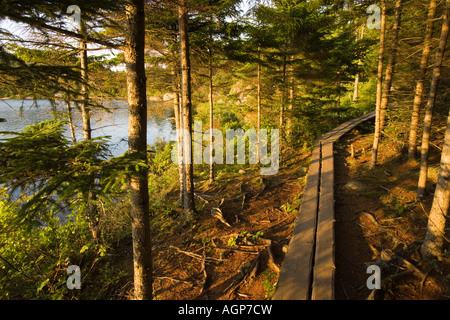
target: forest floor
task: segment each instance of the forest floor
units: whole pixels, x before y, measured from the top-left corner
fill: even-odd
[[[444,130],[433,131],[432,137],[434,146],[430,150],[430,164],[428,175],[427,195],[421,201],[417,201],[416,192],[419,170],[419,162],[407,163],[405,155],[401,153],[402,145],[386,136],[381,145],[377,167],[372,170],[368,169],[371,156],[373,137],[373,129],[363,125],[346,135],[335,144],[335,206],[336,222],[335,226],[336,248],[335,256],[336,262],[335,293],[336,299],[347,300],[371,299],[404,300],[450,299],[450,256],[447,251],[440,261],[425,261],[420,254],[420,246],[425,234],[427,223],[427,215],[430,210],[433,198],[433,192],[437,179],[440,157],[439,149],[442,145]],[[373,293],[365,285],[370,274],[366,273],[367,267],[375,263],[381,267],[381,280],[382,288]],[[449,228],[446,228],[446,239],[450,238]],[[444,246],[448,248],[448,241]]]
[[[172,299],[249,300],[270,299],[273,294],[301,201],[302,192],[305,185],[310,152],[288,149],[281,161],[283,165],[276,175],[262,177],[258,168],[248,166],[240,170],[221,168],[214,184],[204,182],[196,184],[196,202],[198,212],[193,220],[185,222],[181,211],[156,214],[153,223],[154,296],[159,300]],[[336,214],[335,233],[336,249],[335,297],[339,300],[382,299],[450,299],[450,256],[447,252],[440,261],[425,261],[420,257],[419,248],[424,236],[439,164],[439,149],[431,149],[428,195],[420,203],[415,196],[419,163],[406,163],[398,142],[384,139],[379,152],[379,165],[373,170],[368,169],[373,137],[373,124],[360,125],[335,143],[335,204]],[[111,298],[130,299],[132,291],[132,262],[131,239],[126,239],[116,248],[117,264],[130,276]],[[366,273],[367,267],[375,263],[381,267],[382,290],[376,290],[375,294],[367,289],[366,282],[370,275]],[[443,140],[443,130],[433,133],[433,143],[439,148]],[[175,189],[166,195],[175,202],[178,196]],[[351,145],[355,152],[351,156]],[[448,230],[446,238],[450,238]]]
[[[195,185],[197,213],[193,221],[183,222],[183,212],[172,212],[166,215],[160,215],[153,219],[154,236],[154,295],[157,300],[173,299],[177,300],[202,299],[218,300],[225,299],[268,299],[273,294],[285,251],[291,237],[305,182],[310,151],[300,153],[296,150],[290,150],[284,154],[283,167],[273,176],[261,176],[259,168],[254,165],[245,167],[241,170],[222,168],[212,185],[206,181]],[[122,243],[116,250],[121,270],[126,270],[129,275],[133,274],[132,267],[131,238]],[[120,293],[114,295],[124,298],[131,297],[132,279],[129,279]],[[177,201],[176,191],[172,190],[167,196]]]

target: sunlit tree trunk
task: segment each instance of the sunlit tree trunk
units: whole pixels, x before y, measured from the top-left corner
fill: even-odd
[[[179,196],[180,204],[183,205],[184,201],[185,179],[185,175],[183,161],[183,150],[182,146],[183,142],[182,125],[182,119],[180,107],[181,107],[180,103],[179,80],[180,80],[178,68],[178,64],[174,63],[172,66],[172,74],[173,78],[172,83],[173,101],[173,105],[175,118],[175,123],[177,131],[177,159],[179,175]]]
[[[180,37],[181,81],[181,105],[183,117],[183,127],[184,131],[183,142],[183,153],[186,178],[184,201],[185,218],[190,219],[195,211],[194,191],[193,170],[192,133],[192,114],[191,91],[191,81],[190,58],[189,46],[188,23],[188,13],[187,0],[180,0],[178,8],[179,33]]]
[[[75,145],[77,142],[75,131],[75,126],[73,122],[73,118],[72,109],[70,101],[66,100],[65,102],[66,102],[67,111],[68,121],[70,131],[73,144]]]
[[[279,119],[279,130],[280,148],[282,148],[285,134],[284,129],[284,111],[286,100],[287,94],[286,81],[287,59],[287,42],[286,40],[285,45],[283,51],[282,77],[281,98],[280,104]]]
[[[450,205],[450,111],[447,120],[447,126],[444,140],[444,144],[442,152],[439,173],[431,210],[428,219],[427,231],[421,248],[422,257],[439,257],[442,253],[444,240],[446,220]]]
[[[85,140],[91,140],[91,124],[90,120],[89,99],[89,94],[87,86],[88,84],[88,67],[87,48],[87,44],[86,40],[80,40],[80,56],[81,78],[81,93],[82,97],[81,108],[83,128],[83,134]],[[86,36],[86,28],[84,22],[81,22],[80,25],[81,34]]]
[[[290,137],[288,138],[291,139],[292,131],[292,121],[293,113],[292,115],[293,110],[294,96],[294,77],[293,64],[294,56],[290,56],[290,62],[289,83],[289,96],[288,111],[288,115],[286,121],[286,137]]]
[[[408,145],[408,159],[411,161],[416,159],[416,153],[417,135],[420,113],[420,109],[422,101],[423,92],[425,76],[426,76],[427,66],[430,54],[431,41],[433,33],[433,29],[434,19],[436,11],[437,5],[437,0],[431,0],[429,6],[427,22],[422,55],[420,66],[420,70],[416,85],[410,125]]]
[[[210,166],[209,179],[210,183],[214,182],[214,173],[213,152],[214,151],[213,144],[213,106],[214,108],[213,99],[213,76],[212,55],[211,50],[209,50],[209,113],[210,123],[209,127],[210,131],[210,152],[209,156],[210,158]]]
[[[417,194],[420,197],[424,196],[426,183],[427,179],[428,163],[429,141],[432,121],[432,117],[436,96],[438,84],[440,78],[442,65],[449,31],[449,1],[447,0],[446,3],[446,8],[443,19],[444,19],[442,26],[438,49],[436,53],[431,83],[426,106],[425,111],[421,149],[420,164],[420,171]]]
[[[129,152],[143,163],[147,164],[147,109],[145,63],[144,47],[145,41],[145,29],[144,0],[131,0],[126,6],[126,21],[127,31],[124,50],[124,55],[126,67],[129,113]],[[130,196],[132,219],[133,254],[134,268],[134,298],[138,300],[152,300],[152,254],[150,230],[150,218],[148,184],[148,173],[146,167],[142,167],[137,171],[133,172],[130,179]]]
[[[261,162],[260,161],[260,139],[261,119],[261,62],[260,64],[261,50],[259,45],[258,47],[258,56],[257,77],[257,163]]]
[[[394,23],[392,29],[392,38],[391,49],[389,53],[388,60],[385,73],[384,85],[382,93],[382,96],[380,108],[380,132],[384,128],[388,102],[391,90],[392,82],[396,60],[396,56],[398,43],[399,32],[401,20],[402,4],[402,0],[397,0],[395,7],[395,14]]]
[[[354,88],[353,97],[352,101],[356,101],[358,99],[359,87],[359,71],[358,71],[355,76]],[[358,40],[362,40],[364,36],[365,24],[363,24],[361,28],[361,32],[358,35]],[[361,59],[359,59],[358,62],[358,68],[361,64]]]
[[[81,92],[82,98],[81,105],[81,109],[83,128],[83,132],[84,140],[91,140],[92,136],[89,102],[88,77],[87,41],[84,39],[80,41],[80,55],[81,77]],[[87,198],[87,207],[89,224],[94,241],[98,241],[100,237],[99,214],[98,206],[96,205],[97,197],[96,193],[92,188],[88,191]],[[82,20],[80,23],[80,33],[86,37],[86,28],[85,24]],[[96,185],[94,180],[91,183],[92,186]]]
[[[383,66],[383,62],[385,42],[385,36],[386,14],[386,0],[381,0],[381,10],[380,33],[380,44],[378,62],[377,81],[376,104],[375,128],[374,135],[373,147],[370,165],[370,168],[374,168],[376,164],[380,137],[380,129],[381,107],[382,86]]]

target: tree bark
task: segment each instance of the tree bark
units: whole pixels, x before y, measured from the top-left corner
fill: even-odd
[[[73,121],[72,108],[69,100],[66,100],[67,112],[68,119],[70,132],[71,134],[72,141],[74,145],[77,143],[75,131],[75,127]]]
[[[376,105],[375,127],[374,136],[373,147],[370,165],[370,168],[374,168],[376,164],[379,144],[380,134],[380,125],[381,111],[380,104],[381,106],[382,86],[383,64],[385,41],[386,10],[386,0],[381,0],[381,7],[380,36],[380,44],[378,61],[377,82]]]
[[[358,97],[359,89],[359,70],[355,75],[354,90],[352,101],[356,101]],[[361,32],[358,35],[358,40],[362,40],[364,36],[365,24],[363,24],[361,28]],[[361,59],[358,59],[358,68],[360,67],[361,63]]]
[[[446,220],[450,205],[450,111],[447,120],[447,126],[444,140],[444,144],[442,152],[438,180],[435,191],[431,210],[428,219],[427,231],[421,249],[422,256],[427,258],[438,257],[442,254],[444,240]]]
[[[179,80],[180,80],[178,68],[178,64],[174,63],[172,67],[172,74],[173,78],[172,81],[173,103],[175,119],[175,123],[177,132],[177,157],[179,176],[179,201],[182,206],[184,202],[185,179],[185,175],[183,161],[183,150],[182,146],[183,142],[182,125],[181,107],[180,103]]]
[[[356,101],[358,98],[359,82],[359,71],[355,76],[354,87],[354,91],[352,101]],[[358,66],[360,63],[360,59],[358,62]]]
[[[446,5],[441,32],[438,49],[436,53],[434,66],[433,69],[432,79],[428,96],[425,112],[421,150],[420,174],[419,177],[417,193],[418,197],[423,197],[425,193],[426,182],[427,178],[428,162],[429,140],[431,129],[432,117],[436,96],[438,84],[440,78],[443,59],[449,31],[449,0],[447,0]]]
[[[281,100],[280,102],[279,121],[279,128],[280,126],[279,134],[280,148],[281,150],[282,146],[284,139],[285,134],[284,131],[284,110],[286,99],[287,94],[286,79],[287,57],[287,49],[288,45],[286,40],[283,52],[282,76]]]
[[[81,77],[81,93],[82,97],[81,110],[82,116],[83,130],[84,140],[91,140],[91,125],[90,121],[89,98],[89,93],[87,88],[88,80],[88,69],[87,48],[87,44],[86,40],[80,40],[80,55]],[[80,21],[80,26],[81,34],[86,35],[86,30],[84,22]]]
[[[437,5],[437,0],[431,0],[429,6],[424,42],[419,75],[415,89],[414,100],[412,111],[409,134],[408,147],[408,160],[411,161],[416,159],[417,139],[417,134],[419,121],[420,111],[422,100],[424,84],[430,52],[431,42],[433,31],[434,18],[435,16]]]
[[[292,131],[292,119],[293,115],[292,113],[293,109],[294,95],[294,84],[295,80],[294,79],[294,75],[293,64],[294,56],[290,56],[289,85],[289,98],[288,111],[288,115],[286,119],[286,137],[290,137],[288,138],[291,139]]]
[[[213,74],[212,57],[212,53],[210,49],[209,52],[209,113],[210,123],[209,127],[210,131],[210,152],[209,156],[210,160],[210,166],[209,179],[210,183],[214,183],[214,172],[213,153],[214,149],[213,148],[213,105],[214,107],[213,100]]]
[[[257,77],[257,163],[261,162],[260,161],[260,139],[261,119],[261,65],[260,61],[261,53],[261,49],[259,45],[258,48],[258,56]]]
[[[144,44],[145,46],[145,29],[144,0],[132,0],[126,5],[127,31],[124,53],[126,68],[129,112],[129,152],[143,163],[147,164],[147,107]],[[150,230],[150,218],[147,169],[143,167],[138,171],[133,172],[130,179],[130,195],[132,218],[133,255],[134,267],[134,298],[138,300],[152,300],[152,254]]]
[[[91,121],[90,116],[89,99],[88,80],[89,82],[88,71],[87,44],[87,40],[80,40],[80,55],[81,77],[81,94],[82,96],[81,109],[83,128],[83,132],[84,140],[91,140],[92,136]],[[98,206],[94,203],[97,201],[96,193],[92,187],[87,194],[87,205],[89,225],[94,240],[98,241],[100,237],[99,214]],[[86,26],[84,22],[80,20],[80,33],[87,38]],[[91,186],[95,186],[95,180],[91,180]]]
[[[195,212],[193,170],[192,134],[192,114],[191,91],[190,57],[188,27],[188,13],[187,0],[180,0],[178,8],[179,32],[180,37],[181,81],[181,105],[183,117],[183,127],[184,131],[183,142],[183,149],[184,163],[186,175],[186,181],[184,199],[185,218],[190,219]]]
[[[392,38],[391,49],[389,54],[387,66],[386,67],[384,83],[380,108],[381,112],[380,117],[380,131],[382,131],[384,127],[387,108],[389,98],[392,84],[392,80],[396,61],[396,57],[398,41],[401,20],[402,4],[402,0],[397,0],[395,7],[395,14],[394,23],[392,29]]]
[[[338,123],[340,123],[340,116],[341,96],[341,83],[340,79],[339,79],[338,78],[337,87],[337,100],[336,105],[337,109]],[[340,78],[340,75],[339,77]]]

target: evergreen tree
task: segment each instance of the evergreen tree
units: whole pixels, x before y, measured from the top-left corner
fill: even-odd
[[[438,49],[435,56],[432,78],[425,109],[425,114],[423,126],[420,163],[420,172],[418,184],[417,195],[420,197],[424,197],[427,178],[428,166],[429,141],[430,137],[432,118],[434,106],[436,98],[438,84],[441,76],[441,72],[449,31],[449,16],[450,4],[448,0],[446,0],[445,7],[445,11],[443,15],[443,20]]]
[[[431,40],[433,33],[434,18],[435,16],[437,5],[437,1],[431,0],[429,4],[428,14],[425,33],[422,56],[420,62],[420,72],[415,89],[413,106],[412,110],[409,134],[408,147],[408,159],[411,161],[416,158],[417,140],[417,133],[418,129],[420,108],[421,106],[426,72],[428,68],[428,62],[431,49]]]

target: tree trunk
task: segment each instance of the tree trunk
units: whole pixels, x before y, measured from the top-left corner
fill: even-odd
[[[210,161],[210,166],[209,179],[210,183],[214,183],[214,173],[213,152],[214,151],[213,144],[213,76],[212,55],[211,50],[209,50],[209,107],[210,127],[209,125],[210,133],[210,155],[209,153]]]
[[[83,132],[84,140],[91,140],[92,136],[89,105],[88,76],[87,44],[86,40],[80,40],[80,55],[81,77],[81,91],[82,99],[81,108],[83,127]],[[98,206],[94,203],[97,201],[96,193],[92,188],[88,192],[87,196],[88,216],[90,229],[94,240],[98,241],[100,237],[99,214]],[[82,20],[80,23],[80,31],[82,35],[86,37],[86,28],[85,24]],[[94,180],[91,183],[92,186],[96,185]]]
[[[260,59],[261,53],[260,46],[258,46],[258,56],[257,77],[257,163],[261,162],[260,161],[260,139],[261,119],[261,66]]]
[[[340,123],[340,116],[341,96],[341,82],[342,81],[338,80],[337,87],[338,94],[337,95],[337,100],[336,105],[337,109],[338,123]]]
[[[181,105],[183,117],[183,127],[184,131],[183,142],[183,149],[184,163],[186,175],[186,181],[184,199],[185,218],[190,219],[195,211],[194,191],[193,170],[192,134],[192,119],[191,86],[190,61],[188,26],[188,13],[187,0],[180,0],[178,8],[179,31],[180,37],[181,81]]]
[[[182,146],[183,142],[182,125],[182,119],[180,107],[181,107],[180,102],[179,81],[180,79],[178,70],[177,63],[174,63],[172,67],[172,74],[173,78],[172,82],[173,100],[174,113],[175,117],[175,122],[177,133],[177,159],[179,175],[179,200],[181,205],[183,205],[184,201],[185,179],[185,175],[183,161],[183,150]]]
[[[421,249],[422,257],[439,257],[442,253],[444,240],[446,220],[450,205],[450,112],[449,112],[446,131],[444,140],[444,144],[442,152],[438,180],[435,191],[431,210],[428,219],[427,231]]]
[[[88,78],[88,69],[87,48],[87,44],[86,40],[80,40],[80,55],[81,77],[81,91],[82,99],[81,108],[83,128],[83,134],[85,140],[91,140],[91,125],[90,121],[89,100],[89,93],[87,88]],[[85,23],[80,22],[81,28],[81,34],[86,35]]]
[[[420,112],[420,108],[422,101],[423,92],[425,76],[426,76],[427,66],[430,54],[431,41],[433,32],[433,27],[437,4],[437,0],[431,0],[429,6],[426,28],[426,31],[424,40],[422,56],[420,66],[420,71],[415,90],[414,100],[411,119],[410,125],[408,147],[408,157],[409,161],[416,160],[416,153],[417,135]]]
[[[420,171],[417,194],[420,198],[424,196],[427,177],[428,163],[429,140],[431,129],[432,117],[438,84],[440,77],[442,64],[449,31],[449,0],[447,0],[446,5],[439,43],[438,51],[436,52],[435,61],[433,69],[432,79],[428,96],[425,112],[422,141],[421,150],[421,156]]]
[[[358,98],[359,82],[359,72],[355,75],[354,90],[352,101],[356,101]],[[358,66],[360,63],[360,59],[358,62]]]
[[[126,41],[124,49],[124,55],[126,67],[129,114],[129,152],[145,164],[147,163],[147,109],[145,63],[144,47],[145,41],[145,27],[144,0],[132,0],[126,5],[127,29]],[[138,300],[152,300],[152,253],[150,231],[150,218],[147,169],[142,167],[137,171],[133,172],[130,179],[130,195],[132,218],[133,255],[134,267],[134,298]]]
[[[393,77],[396,60],[397,47],[398,43],[399,31],[401,20],[402,4],[402,0],[397,0],[395,7],[395,17],[393,26],[392,31],[392,42],[385,74],[384,85],[382,95],[380,110],[381,110],[380,119],[380,133],[384,127],[387,108],[390,93],[392,84],[392,79]]]
[[[355,76],[354,89],[353,97],[352,101],[356,101],[358,97],[359,85],[359,70]],[[358,36],[358,40],[362,40],[364,36],[365,24],[363,24],[361,28],[361,31]],[[358,59],[358,68],[360,67],[361,63],[361,59]]]
[[[71,134],[72,141],[74,145],[77,143],[75,131],[75,127],[73,122],[73,118],[71,105],[69,100],[66,100],[67,112],[68,119],[70,132]]]
[[[290,67],[289,78],[289,98],[288,111],[288,115],[286,121],[286,137],[290,137],[288,138],[291,139],[292,131],[292,120],[293,114],[292,114],[294,98],[294,75],[293,64],[294,56],[290,56],[290,63],[291,63]]]
[[[380,43],[378,62],[377,81],[376,106],[375,127],[373,147],[370,165],[370,168],[374,168],[376,164],[380,135],[380,125],[381,111],[380,107],[381,103],[382,87],[383,63],[384,50],[385,44],[385,36],[386,14],[386,0],[381,0],[381,4],[382,8],[381,16]]]
[[[279,132],[280,150],[281,148],[282,150],[285,133],[284,132],[284,110],[286,99],[287,94],[286,85],[286,79],[287,57],[287,40],[285,43],[283,55],[282,76],[281,100],[280,102],[279,121],[279,125],[280,129]]]

